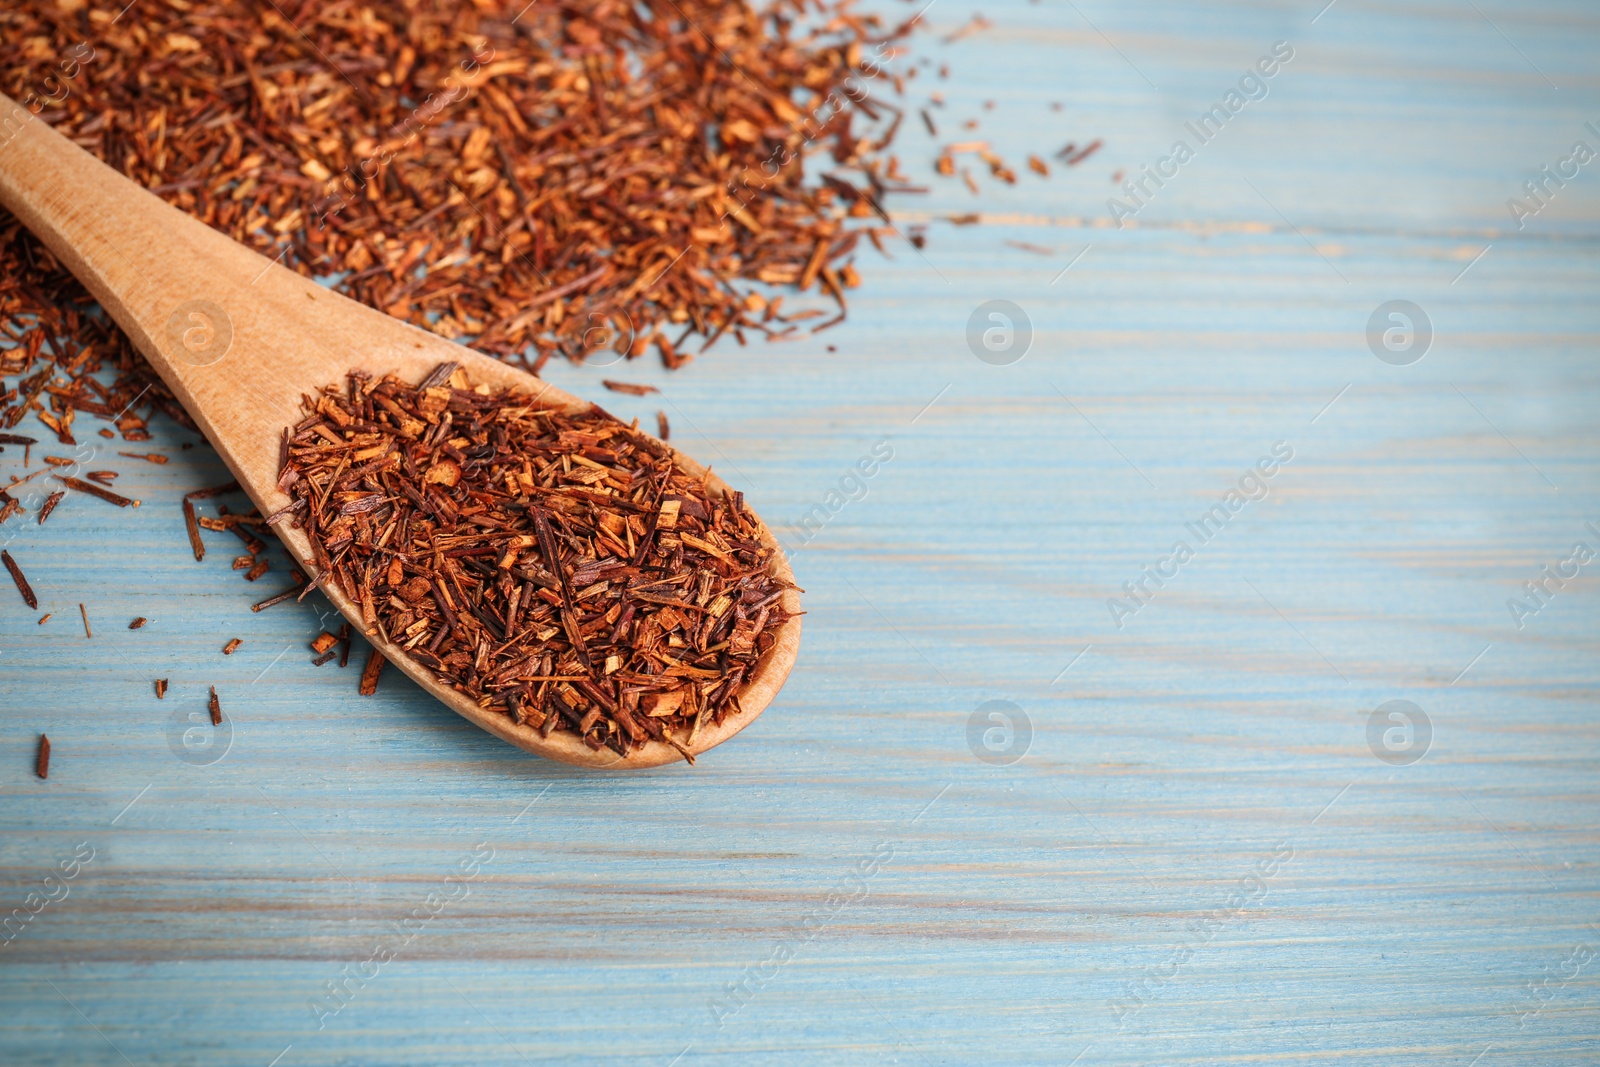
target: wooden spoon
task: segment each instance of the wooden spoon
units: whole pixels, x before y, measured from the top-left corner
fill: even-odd
[[[587,410],[590,405],[520,371],[332,292],[237,243],[129,181],[0,93],[0,203],[13,212],[91,292],[165,381],[264,515],[290,502],[277,488],[280,432],[302,418],[301,397],[342,379],[351,367],[415,382],[442,361],[458,362],[472,382],[519,389],[571,410]],[[564,762],[592,767],[645,768],[682,759],[677,749],[655,740],[623,759],[607,747],[594,752],[568,731],[544,737],[438,683],[431,672],[375,633],[367,639],[429,693],[480,727],[525,750]],[[800,640],[800,616],[793,614],[740,693],[740,713],[701,731],[692,750],[697,754],[723,742],[753,721],[776,695],[793,665]],[[306,533],[279,523],[277,533],[306,574],[315,573]],[[321,589],[360,634],[366,632],[359,607],[330,582]],[[794,579],[776,540],[763,524],[761,540],[774,550],[772,572],[789,583]],[[707,473],[700,464],[674,451],[676,465],[696,477]],[[708,488],[718,496],[730,491],[720,478],[707,474]],[[791,614],[800,610],[798,596],[790,589],[783,604]]]

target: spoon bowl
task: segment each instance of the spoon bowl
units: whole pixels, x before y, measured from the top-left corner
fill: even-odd
[[[354,369],[415,383],[442,362],[457,362],[472,383],[523,391],[552,406],[580,412],[593,406],[529,374],[337,294],[239,244],[123,177],[0,93],[0,203],[13,212],[90,291],[169,386],[262,514],[272,514],[291,501],[278,487],[281,432],[302,419],[301,400]],[[571,764],[624,769],[646,768],[685,758],[675,747],[653,739],[624,758],[609,748],[593,750],[565,730],[546,736],[449,688],[398,647],[372,632],[366,639],[430,694],[473,723],[523,750]],[[789,587],[781,604],[791,614],[739,694],[738,711],[701,729],[690,751],[696,755],[728,739],[758,717],[780,689],[796,659],[801,631],[799,596]],[[273,528],[306,574],[315,573],[307,534],[281,523]],[[732,492],[724,482],[692,459],[673,449],[674,463],[720,497]],[[367,633],[360,607],[330,581],[320,589],[359,633]],[[758,533],[773,554],[770,573],[792,586],[794,577],[775,538],[763,522]]]

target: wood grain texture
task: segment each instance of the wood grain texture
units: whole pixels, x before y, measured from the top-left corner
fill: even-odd
[[[1587,567],[1519,630],[1505,603],[1600,524],[1598,177],[1587,168],[1519,231],[1505,201],[1600,121],[1593,63],[1600,21],[1582,4],[1334,4],[1252,5],[984,4],[995,28],[928,52],[951,65],[937,117],[947,138],[985,136],[1010,160],[1101,135],[1108,145],[1085,165],[972,196],[955,184],[904,206],[929,221],[928,249],[864,263],[849,322],[804,343],[711,351],[686,370],[550,367],[555,385],[591,396],[601,376],[653,381],[664,397],[607,399],[624,419],[666,408],[678,442],[743,490],[786,543],[808,608],[806,654],[768,714],[697,767],[603,776],[532,760],[473,729],[397,678],[358,699],[354,669],[312,668],[303,652],[327,603],[248,613],[261,590],[187,552],[177,501],[182,489],[226,479],[217,458],[157,422],[168,465],[117,464],[136,511],[69,496],[47,526],[0,527],[54,619],[43,627],[0,594],[4,901],[16,908],[84,841],[95,858],[0,951],[5,1062],[49,1064],[635,1064],[1366,1064],[1542,1067],[1596,1062],[1600,951],[1596,587]],[[1125,228],[1107,226],[1112,172],[1152,162],[1277,39],[1294,43],[1295,60]],[[1106,606],[1279,440],[1295,457],[1120,630]],[[1036,332],[1027,358],[1004,368],[978,362],[964,336],[971,311],[992,297],[1022,305]],[[1395,298],[1425,307],[1437,334],[1424,360],[1403,368],[1377,361],[1364,336],[1373,309]],[[1371,713],[1394,698],[1414,701],[1432,720],[1431,748],[1409,767],[1381,763],[1367,745]],[[981,703],[1015,702],[1033,727],[1026,757],[1007,767],[974,758],[967,723]],[[214,683],[233,722],[228,754],[208,766],[179,760],[183,731]],[[894,454],[809,541],[795,525],[881,440]],[[914,129],[900,152],[909,173],[928,173],[936,148]],[[38,732],[55,746],[49,782],[30,778]],[[971,13],[938,5],[927,16],[944,35]],[[313,1006],[341,981],[348,1001],[335,1015]],[[76,602],[108,625],[83,639]]]

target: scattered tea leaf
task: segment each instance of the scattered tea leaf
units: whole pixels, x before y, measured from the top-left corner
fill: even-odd
[[[70,488],[107,501],[120,507],[140,506],[140,501],[124,497],[99,486],[74,477],[66,477],[54,475],[56,479]]]
[[[55,491],[48,496],[45,502],[41,507],[38,518],[38,524],[42,525],[65,496],[65,491]]]
[[[652,385],[631,383],[606,379],[602,379],[602,385],[607,389],[615,392],[638,396],[643,396],[660,392],[658,388]]]
[[[782,604],[788,585],[774,576],[775,550],[737,492],[720,497],[676,465],[669,448],[597,408],[561,409],[515,391],[478,391],[449,363],[416,385],[353,371],[344,385],[324,388],[290,432],[282,481],[302,506],[282,513],[307,534],[316,564],[361,611],[367,633],[400,646],[442,682],[531,729],[572,732],[592,748],[609,747],[624,756],[651,741],[690,745],[701,723],[719,723],[738,711],[738,695],[789,616]],[[359,423],[372,458],[357,466],[336,427]],[[639,712],[642,697],[677,693],[674,713],[656,718]],[[446,459],[459,474],[447,483],[426,476]],[[375,651],[361,689],[369,693],[383,658]]]
[[[374,647],[370,652],[367,662],[360,679],[359,688],[359,694],[365,696],[374,694],[381,673],[386,661],[382,653]]]
[[[19,566],[9,552],[0,550],[0,560],[9,572],[15,584],[25,603],[32,609],[36,609],[38,605],[37,599]]]

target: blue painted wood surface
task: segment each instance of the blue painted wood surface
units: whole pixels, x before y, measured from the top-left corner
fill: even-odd
[[[975,199],[953,181],[900,206],[899,224],[928,223],[928,248],[864,264],[849,323],[802,343],[715,350],[678,374],[628,367],[665,398],[603,397],[624,418],[666,408],[681,446],[714,465],[776,525],[799,521],[881,440],[894,455],[793,557],[810,612],[797,671],[769,712],[699,766],[606,777],[543,763],[478,732],[391,673],[374,699],[356,696],[354,671],[308,665],[323,603],[247,610],[285,582],[282,565],[255,586],[227,570],[230,537],[196,565],[182,536],[179,493],[227,478],[214,456],[164,420],[155,426],[164,468],[106,456],[137,511],[71,496],[44,528],[25,516],[2,530],[43,601],[35,614],[0,589],[0,881],[9,911],[82,845],[94,856],[0,951],[0,1059],[9,1064],[1106,1064],[1195,1063],[1573,1064],[1597,1061],[1597,599],[1591,566],[1518,627],[1506,603],[1600,525],[1596,284],[1600,178],[1587,167],[1519,230],[1505,202],[1599,123],[1592,6],[1544,3],[1134,5],[986,3],[991,30],[922,50],[953,73],[910,83],[944,92],[943,139],[988,138],[1021,175]],[[1108,225],[1112,172],[1152,164],[1278,40],[1295,58],[1121,230]],[[991,367],[968,350],[967,317],[989,298],[1024,307],[1035,335],[1020,363]],[[1420,304],[1436,332],[1425,359],[1392,367],[1367,348],[1368,316],[1395,298]],[[1413,701],[1432,723],[1427,755],[1409,766],[1381,762],[1368,744],[1369,719],[1389,700]],[[1032,727],[1025,757],[1007,766],[977,759],[968,720],[988,700],[1012,701]],[[1205,545],[1185,531],[1279,441],[1294,455]],[[1106,603],[1183,540],[1195,554],[1118,628]],[[211,684],[224,695],[232,746],[211,764],[182,741]],[[1023,156],[1100,136],[1106,148],[1045,180],[1022,170]],[[909,127],[900,155],[912,175],[932,166],[934,143]],[[598,369],[550,367],[560,386],[599,398]],[[30,775],[39,730],[56,743],[49,782]],[[942,36],[972,12],[946,0],[926,16]]]

